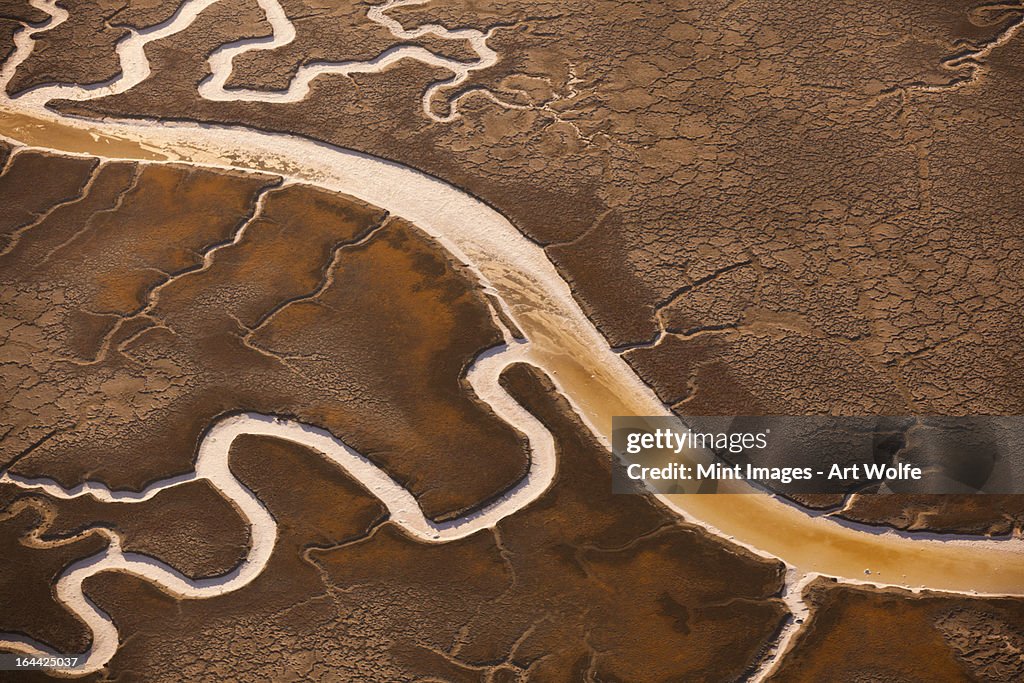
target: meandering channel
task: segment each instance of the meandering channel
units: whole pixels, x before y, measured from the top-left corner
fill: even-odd
[[[456,519],[439,523],[427,518],[413,495],[369,460],[322,428],[263,414],[248,412],[222,418],[207,430],[200,443],[193,473],[158,481],[139,492],[112,490],[100,482],[85,482],[70,490],[49,479],[27,479],[5,472],[0,481],[64,499],[89,496],[103,502],[137,503],[148,500],[165,490],[199,480],[206,480],[232,503],[250,527],[251,541],[246,559],[227,575],[192,580],[163,562],[143,554],[123,552],[117,534],[110,534],[110,545],[101,552],[69,566],[56,582],[56,597],[85,622],[92,633],[92,644],[74,669],[57,670],[65,675],[84,675],[98,670],[112,658],[120,644],[116,628],[109,616],[86,598],[82,586],[87,578],[103,571],[121,571],[149,580],[171,595],[192,599],[209,598],[242,588],[260,574],[268,563],[277,540],[277,524],[262,502],[230,472],[229,463],[230,446],[242,434],[280,438],[307,446],[348,473],[388,508],[388,520],[422,542],[445,543],[490,527],[538,498],[552,483],[557,466],[553,435],[532,415],[522,407],[500,386],[500,373],[511,364],[526,361],[528,343],[510,341],[477,357],[467,373],[467,380],[475,395],[490,406],[497,416],[528,436],[532,463],[526,476],[512,489],[490,503]],[[29,639],[0,637],[0,645],[34,655],[60,655],[44,644]]]
[[[483,286],[500,298],[506,314],[529,340],[522,344],[512,343],[479,359],[469,377],[474,390],[504,419],[529,436],[533,455],[530,473],[508,496],[447,526],[426,521],[412,497],[367,460],[318,428],[250,414],[213,425],[202,442],[195,477],[206,477],[242,509],[253,530],[253,548],[247,561],[227,577],[194,582],[147,557],[122,552],[115,544],[102,556],[73,565],[58,583],[58,596],[98,634],[88,660],[94,665],[116,652],[116,629],[81,593],[81,579],[97,571],[118,570],[137,574],[184,596],[199,598],[239,588],[256,576],[272,550],[277,529],[261,503],[229,474],[226,457],[229,440],[242,433],[270,434],[308,445],[347,470],[386,503],[395,521],[425,541],[443,542],[487,527],[541,495],[553,476],[555,455],[549,434],[496,384],[497,373],[510,362],[529,362],[547,373],[597,437],[609,445],[612,415],[672,415],[669,410],[614,351],[584,313],[566,283],[543,251],[496,210],[444,181],[396,163],[308,139],[238,127],[141,120],[84,121],[55,114],[44,107],[52,98],[87,99],[129,89],[150,75],[144,45],[184,29],[214,0],[187,0],[170,20],[153,29],[136,32],[118,46],[124,73],[113,82],[92,87],[48,86],[0,103],[0,134],[15,144],[112,159],[186,163],[221,168],[267,171],[361,199],[414,223],[470,268]],[[766,494],[733,494],[666,496],[660,498],[685,519],[763,556],[781,559],[791,568],[792,585],[816,573],[854,581],[945,591],[1000,595],[1024,595],[1024,557],[1021,539],[967,540],[888,532],[814,515]],[[2,86],[31,51],[34,34],[48,27],[25,30],[17,37],[17,50],[3,70]],[[61,495],[118,496],[96,485],[68,493],[48,482],[15,482]],[[219,53],[223,65],[244,49],[258,49],[259,41],[238,41]],[[60,22],[62,11],[51,2],[33,0]],[[20,642],[22,649],[43,647]],[[153,486],[177,485],[185,479]]]

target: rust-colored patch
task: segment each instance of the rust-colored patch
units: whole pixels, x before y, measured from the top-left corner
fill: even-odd
[[[501,342],[482,292],[427,239],[411,226],[359,202],[300,185],[278,188],[276,178],[165,165],[107,163],[97,171],[88,192],[21,233],[9,253],[1,256],[5,330],[3,381],[11,397],[2,414],[7,431],[0,453],[22,475],[53,477],[69,486],[89,476],[117,488],[140,489],[152,481],[190,470],[198,438],[214,419],[229,412],[247,410],[291,416],[329,429],[408,486],[432,518],[452,517],[501,493],[520,478],[528,465],[523,439],[468,393],[461,377],[479,351]],[[8,194],[24,194],[30,175],[8,177]],[[37,165],[51,158],[37,155],[28,159]]]

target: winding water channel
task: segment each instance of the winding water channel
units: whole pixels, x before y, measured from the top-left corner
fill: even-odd
[[[144,576],[174,594],[199,598],[240,588],[260,572],[276,541],[276,525],[260,501],[229,473],[226,453],[231,440],[240,434],[270,434],[305,444],[343,467],[384,501],[396,522],[426,542],[444,542],[488,527],[540,496],[554,477],[556,455],[550,434],[498,386],[496,377],[511,362],[529,362],[548,374],[594,434],[608,446],[613,415],[672,415],[668,409],[613,350],[580,308],[566,283],[543,251],[501,214],[455,186],[400,164],[303,138],[243,128],[140,120],[85,121],[55,114],[43,106],[53,98],[85,99],[133,85],[149,75],[144,42],[134,39],[121,54],[124,74],[116,84],[90,89],[56,86],[33,90],[29,97],[0,101],[0,134],[17,145],[108,159],[182,163],[274,173],[357,198],[410,221],[471,268],[483,286],[494,293],[528,341],[509,344],[479,358],[468,376],[474,391],[500,416],[529,437],[532,454],[531,472],[511,493],[482,509],[444,526],[426,520],[412,496],[367,460],[316,426],[278,421],[250,413],[212,426],[201,444],[194,476],[155,484],[144,495],[197,478],[207,478],[238,507],[252,528],[253,548],[245,563],[229,576],[192,582],[154,559],[122,552],[115,542],[104,555],[74,564],[58,581],[58,596],[88,623],[95,636],[86,671],[101,667],[118,648],[113,623],[81,594],[81,581],[100,570],[120,570]],[[812,514],[768,495],[754,492],[659,497],[682,517],[763,556],[780,559],[789,566],[791,588],[817,573],[845,580],[945,591],[999,595],[1024,595],[1024,540],[970,540],[884,531]],[[6,477],[8,481],[61,496],[90,495],[101,499],[126,498],[97,484],[66,492],[49,481],[29,482]],[[213,0],[188,1],[169,23],[193,17]],[[31,50],[31,30],[21,33],[15,63]],[[43,645],[7,639],[6,645],[28,651],[47,652]],[[239,41],[219,57],[226,67],[245,41]],[[179,27],[162,25],[147,35],[163,35]],[[60,12],[47,2],[36,3],[50,8],[56,21]]]

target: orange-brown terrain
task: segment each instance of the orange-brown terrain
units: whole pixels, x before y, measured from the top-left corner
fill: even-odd
[[[397,480],[408,483],[432,518],[451,516],[502,492],[525,473],[526,455],[518,437],[461,389],[460,374],[477,353],[500,342],[484,302],[411,227],[376,209],[273,178],[210,173],[182,167],[112,163],[26,152],[14,156],[0,182],[10,187],[12,222],[1,262],[8,335],[4,348],[7,426],[2,458],[16,475],[50,477],[70,487],[87,476],[117,488],[142,489],[147,482],[189,471],[197,438],[216,416],[245,409],[295,417],[328,427],[356,449],[388,464]],[[482,459],[480,472],[467,470],[456,459],[446,468],[437,465],[459,453]]]
[[[188,470],[202,428],[220,412],[255,408],[329,425],[417,492],[420,505],[441,515],[481,502],[518,476],[524,452],[516,435],[493,425],[473,436],[492,417],[459,388],[459,375],[476,350],[497,342],[481,292],[411,226],[357,202],[267,177],[65,157],[18,150],[0,177],[5,202],[19,212],[5,229],[5,392],[6,466],[17,475],[54,477],[70,487],[87,477],[123,489]],[[180,669],[191,679],[239,676],[252,680],[305,676],[414,680],[428,675],[447,680],[568,679],[587,673],[627,680],[661,680],[672,675],[739,676],[755,667],[788,611],[779,599],[782,566],[729,547],[641,496],[612,496],[608,457],[543,379],[517,365],[503,379],[517,400],[546,423],[559,441],[559,479],[530,510],[459,542],[433,546],[410,539],[388,521],[385,508],[362,487],[307,448],[266,437],[243,437],[232,447],[231,471],[267,505],[282,530],[271,563],[250,586],[220,599],[176,600],[141,580],[102,574],[86,582],[87,596],[111,615],[125,642],[107,672],[153,680]],[[85,649],[91,635],[46,588],[69,562],[95,554],[115,534],[124,550],[154,557],[194,579],[228,573],[242,560],[250,541],[244,521],[210,485],[197,481],[162,492],[142,504],[101,503],[87,498],[64,500],[9,484],[0,485],[5,550],[3,631],[21,633],[70,653]],[[415,451],[387,449],[396,438],[421,444]],[[410,423],[410,433],[397,433],[389,421]],[[401,353],[413,363],[387,362]]]
[[[265,21],[228,29],[211,14],[148,49],[154,76],[124,94],[55,106],[70,113],[225,122],[305,135],[423,169],[484,198],[545,248],[601,331],[666,403],[682,414],[1016,414],[1023,409],[1019,300],[1024,247],[1010,217],[1020,212],[1013,115],[1020,108],[1019,40],[985,52],[1024,19],[1017,5],[932,2],[897,8],[885,3],[852,3],[826,13],[815,3],[744,2],[646,3],[501,1],[481,5],[436,1],[393,8],[388,14],[409,28],[432,23],[492,32],[488,43],[501,59],[431,102],[435,115],[456,117],[443,125],[425,116],[419,99],[425,87],[449,77],[443,69],[407,59],[379,74],[321,77],[301,102],[216,102],[198,97],[197,87],[210,73],[202,57],[229,39],[268,32]],[[284,9],[295,21],[297,40],[283,48],[245,53],[236,60],[227,87],[278,91],[307,59],[362,59],[380,27],[368,20],[316,21],[319,9],[297,3]],[[50,58],[32,55],[12,91],[53,80]],[[342,46],[354,30],[364,35],[345,55],[295,47],[312,42]],[[874,521],[895,522],[906,506],[927,513],[928,499],[909,499]],[[990,532],[1001,528],[1001,505],[995,505]],[[251,7],[242,0],[224,0],[239,11]]]
[[[90,574],[81,586],[87,608],[70,604],[62,587],[70,568],[119,554],[170,568],[195,585],[213,585],[245,572],[265,533],[230,492],[196,473],[202,449],[218,423],[245,413],[324,429],[408,492],[432,529],[457,529],[537,476],[537,445],[470,384],[470,368],[512,338],[529,343],[473,267],[423,229],[388,210],[278,173],[67,154],[0,141],[0,554],[0,648],[25,637],[63,653],[87,652],[109,641],[83,614],[90,604],[116,626],[116,648],[85,680],[550,681],[1024,681],[1024,612],[1019,597],[902,590],[820,577],[803,586],[783,563],[680,516],[649,495],[612,495],[610,455],[546,372],[522,361],[503,368],[500,386],[555,438],[556,468],[550,487],[521,509],[461,538],[418,536],[382,494],[313,448],[271,436],[245,434],[230,444],[229,473],[264,506],[277,530],[266,565],[245,585],[202,599],[122,569]],[[611,348],[677,415],[1016,415],[1024,411],[1024,238],[1020,234],[1024,4],[969,0],[817,3],[770,0],[380,0],[353,2],[219,0],[132,58],[116,50],[177,20],[194,1],[0,0],[0,59],[5,60],[0,119],[49,86],[65,84],[46,111],[101,126],[107,118],[236,127],[307,138],[422,171],[492,206],[545,254]],[[1013,539],[1024,534],[1024,495],[795,495],[801,509],[883,529]],[[122,503],[74,493],[84,481],[123,492]],[[127,499],[167,480],[178,482],[141,502]],[[150,70],[121,89],[122,68],[136,74],[141,59]],[[217,55],[240,49],[226,67]]]

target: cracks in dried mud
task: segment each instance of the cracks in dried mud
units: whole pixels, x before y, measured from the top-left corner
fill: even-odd
[[[115,201],[109,208],[94,212],[80,229],[73,234],[66,240],[52,248],[39,260],[38,265],[43,266],[55,255],[80,239],[95,226],[95,217],[106,214],[114,214],[120,210],[127,196],[133,192],[137,187],[142,175],[140,168],[135,167],[132,178],[128,185],[117,194]]]
[[[39,490],[58,498],[92,497],[101,502],[142,502],[169,488],[204,478],[234,505],[250,527],[250,551],[243,562],[226,575],[192,580],[156,558],[122,551],[120,540],[113,535],[108,549],[70,565],[55,584],[58,600],[87,624],[94,636],[80,668],[57,671],[64,675],[83,675],[100,669],[119,649],[117,630],[111,619],[85,596],[82,586],[87,578],[103,571],[121,571],[144,578],[176,598],[201,598],[241,589],[262,572],[276,545],[278,527],[267,509],[231,472],[228,465],[231,445],[237,437],[249,434],[271,436],[300,443],[344,469],[384,504],[388,511],[388,520],[423,542],[440,543],[463,538],[483,529],[493,529],[496,523],[542,495],[555,477],[554,437],[500,385],[499,377],[506,366],[523,361],[528,344],[505,345],[482,353],[466,373],[468,385],[479,399],[489,404],[497,415],[527,436],[531,451],[530,467],[525,477],[509,491],[452,521],[436,523],[426,518],[413,495],[377,466],[322,429],[268,415],[251,413],[229,416],[217,422],[203,436],[193,472],[152,483],[141,492],[113,491],[100,482],[86,482],[70,490],[46,479],[27,480],[5,471],[0,480],[28,490]],[[16,651],[53,656],[55,652],[43,644],[9,634],[0,644]],[[365,243],[389,222],[387,217],[352,243]]]
[[[996,41],[992,41],[987,47],[975,49],[970,55],[970,59],[983,59],[995,46]],[[950,59],[950,64],[962,65],[961,63],[969,58],[964,55],[958,55]],[[1008,29],[1003,35],[1007,41],[1013,35]],[[972,67],[972,77],[977,73],[977,69]],[[1015,33],[1020,24],[1018,23],[1013,28],[1013,33]],[[703,333],[711,331],[702,329],[696,333]],[[664,325],[662,325],[662,333],[665,333]],[[964,83],[959,83],[954,87],[958,87]],[[1016,8],[1018,6],[1007,6]],[[661,306],[667,305],[667,302]],[[660,337],[659,339],[655,341],[660,341]]]
[[[323,267],[319,282],[315,288],[309,292],[286,299],[280,302],[261,315],[250,329],[250,333],[255,333],[268,324],[271,320],[285,309],[293,304],[317,300],[333,283],[338,269],[341,265],[342,254],[347,251],[356,249],[367,244],[375,238],[381,231],[385,230],[392,219],[389,214],[385,214],[384,218],[376,224],[363,230],[352,239],[337,242],[331,250],[331,256]]]
[[[471,94],[483,94],[501,107],[516,108],[521,106],[506,102],[489,90],[477,88],[456,95],[448,102],[449,112],[443,116],[436,114],[434,100],[468,80],[472,72],[487,69],[496,64],[500,56],[487,44],[494,32],[510,25],[497,24],[484,31],[465,28],[451,30],[436,24],[425,24],[409,30],[387,14],[393,8],[424,4],[429,0],[388,0],[382,4],[369,6],[366,17],[390,32],[399,43],[371,59],[363,61],[319,62],[298,67],[286,89],[282,91],[256,90],[228,87],[235,57],[250,51],[269,51],[289,44],[295,39],[297,31],[278,0],[258,0],[273,31],[272,36],[240,40],[220,46],[207,58],[212,72],[197,88],[200,96],[213,101],[296,102],[307,97],[313,81],[322,76],[378,73],[403,60],[412,60],[451,72],[451,78],[429,84],[421,96],[423,114],[436,123],[447,123],[459,118],[458,102]],[[125,92],[148,78],[150,74],[144,48],[149,44],[187,29],[199,15],[220,0],[186,0],[169,19],[153,26],[132,29],[116,46],[122,72],[107,82],[87,86],[59,85],[32,88],[14,98],[43,103],[55,99],[84,100]],[[0,85],[6,90],[17,68],[30,54],[32,36],[50,30],[67,20],[68,13],[48,0],[33,0],[33,4],[51,15],[51,20],[37,27],[24,29],[19,36],[19,48],[5,66],[0,78]],[[477,61],[467,63],[438,55],[424,48],[407,43],[426,36],[448,41],[465,42],[477,56]]]
[[[686,294],[703,285],[711,282],[723,275],[754,263],[752,259],[746,259],[716,269],[709,274],[681,286],[662,299],[654,308],[654,317],[659,329],[657,333],[650,340],[613,347],[612,350],[620,355],[633,350],[659,347],[666,337],[671,336],[683,339],[689,339],[705,334],[733,330],[740,327],[740,323],[729,323],[694,326],[686,328],[678,328],[672,327],[665,321],[664,316],[665,309],[673,304]]]
[[[81,365],[91,365],[100,363],[106,360],[112,344],[126,323],[142,319],[149,323],[119,342],[116,351],[123,352],[127,346],[144,334],[154,329],[163,329],[174,332],[151,314],[157,305],[162,291],[185,277],[205,272],[212,266],[216,253],[225,248],[239,244],[243,238],[248,227],[260,218],[268,195],[288,185],[280,178],[259,189],[252,205],[252,211],[241,220],[228,239],[208,245],[195,253],[201,258],[200,263],[172,272],[162,272],[164,280],[151,288],[145,294],[145,302],[142,307],[125,315],[118,314],[118,319],[109,331],[105,334],[96,357],[88,361],[75,363]]]
[[[72,197],[52,205],[45,210],[37,214],[34,219],[16,228],[8,234],[8,244],[0,250],[0,257],[4,256],[14,250],[24,235],[44,222],[56,211],[76,204],[86,198],[105,163],[97,162],[92,167],[89,174],[76,194]],[[0,178],[4,175],[1,171]],[[11,158],[15,157],[12,153]]]
[[[999,18],[1015,13],[1020,15],[990,40],[977,44],[966,43],[964,47],[943,59],[939,64],[940,68],[956,75],[947,82],[939,84],[931,84],[921,81],[901,84],[884,89],[868,101],[867,106],[874,106],[882,101],[895,96],[903,97],[912,92],[931,94],[944,93],[975,84],[985,75],[987,59],[993,51],[1009,42],[1024,28],[1024,2],[1008,3],[999,2],[976,7],[970,11],[971,19],[980,18],[981,13],[998,12],[993,22],[997,22]],[[983,20],[974,22],[982,25]]]

